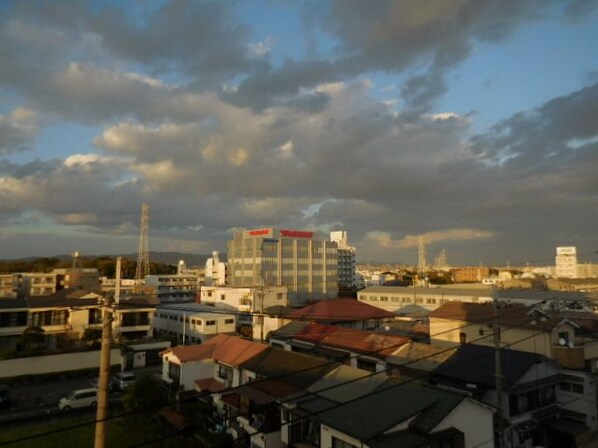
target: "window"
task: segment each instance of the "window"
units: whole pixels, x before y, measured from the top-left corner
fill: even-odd
[[[225,319],[225,324],[234,324],[234,319]]]
[[[216,324],[216,321],[214,320],[207,320],[205,324],[207,326],[212,326]]]
[[[225,300],[225,294],[221,294],[220,297],[221,300]]]
[[[460,344],[466,344],[467,342],[467,337],[466,333],[462,333],[464,332],[460,333],[459,334],[459,340]]]
[[[171,380],[178,381],[180,377],[180,366],[176,364],[172,363],[169,363],[168,376]]]
[[[582,394],[584,393],[584,387],[583,383],[577,383],[564,381],[560,383],[560,389],[564,391],[573,393]]]
[[[226,366],[222,365],[218,365],[218,372],[217,374],[219,378],[226,380],[232,380],[232,376],[233,372],[231,367]]]

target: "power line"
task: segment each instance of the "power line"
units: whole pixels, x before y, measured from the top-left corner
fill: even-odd
[[[335,361],[330,361],[325,363],[272,377],[243,384],[238,386],[232,387],[220,392],[221,394],[230,393],[247,385],[253,385],[294,375],[302,372],[320,368],[328,364],[332,365],[339,364]],[[89,422],[75,425],[55,430],[0,443],[0,446],[7,445],[44,436],[45,435],[75,429],[79,427],[97,423],[94,420]],[[444,352],[453,350],[457,347],[451,346],[443,350],[409,361],[400,367],[404,367]],[[431,337],[454,331],[485,322],[493,320],[493,317],[484,321],[471,323],[462,325],[430,335]],[[385,372],[381,371],[357,379],[346,381],[330,387],[327,389],[318,390],[318,393],[356,381]],[[349,357],[348,359],[354,359],[384,350],[388,350],[391,347],[384,347],[379,349],[364,353],[357,354]],[[530,336],[525,337],[504,345],[507,347],[543,333],[543,330]],[[147,411],[147,409],[142,411],[136,411],[106,418],[105,420],[109,420],[122,417],[128,415],[132,415]],[[493,335],[492,333],[480,337],[472,341],[461,345],[471,345]],[[176,400],[168,404],[174,404],[189,401],[194,401],[197,397],[184,400]],[[391,387],[397,387],[403,384],[421,379],[417,377]],[[505,332],[518,327],[519,326],[508,326],[503,331]],[[513,312],[518,308],[510,308],[508,312],[501,315],[504,316]],[[146,443],[134,446],[144,446],[157,440],[151,440]],[[303,396],[308,396],[317,395],[317,393],[309,393]],[[300,420],[313,415],[318,413],[314,413],[301,418]],[[398,344],[395,346],[399,347],[406,344]],[[261,430],[255,434],[264,433]],[[335,406],[329,409],[333,409],[340,406]],[[281,400],[282,403],[289,400]],[[340,404],[341,406],[350,402]],[[364,397],[359,397],[354,400],[356,400]]]

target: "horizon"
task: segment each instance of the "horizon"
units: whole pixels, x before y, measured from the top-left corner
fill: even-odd
[[[595,44],[598,3],[577,1],[465,2],[387,0],[373,3],[330,1],[300,3],[253,0],[246,2],[179,2],[163,0],[118,3],[103,0],[96,2],[1,2],[0,7],[0,230],[0,256],[13,259],[57,253],[137,252],[141,206],[148,203],[150,247],[155,250],[223,254],[233,229],[273,226],[327,232],[344,229],[360,258],[416,264],[418,240],[424,239],[429,262],[444,248],[449,262],[464,265],[553,264],[555,246],[577,246],[580,261],[598,262],[598,175],[598,48]]]

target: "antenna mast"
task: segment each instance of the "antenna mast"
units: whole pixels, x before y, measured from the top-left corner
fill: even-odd
[[[148,230],[149,207],[145,202],[142,206],[140,229],[139,247],[135,278],[138,283],[144,280],[146,276],[150,274],[149,263],[149,253]]]

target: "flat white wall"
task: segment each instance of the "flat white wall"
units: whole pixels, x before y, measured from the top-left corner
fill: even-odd
[[[465,399],[436,426],[432,432],[436,432],[446,429],[455,428],[464,433],[465,447],[494,448],[493,417],[493,411],[488,407],[480,404],[469,399]]]
[[[100,351],[88,351],[82,352],[72,353],[10,359],[0,361],[0,378],[8,378],[27,375],[35,375],[57,373],[78,370],[99,368],[100,362]],[[122,359],[120,349],[113,349],[111,352],[111,365],[122,365]]]

